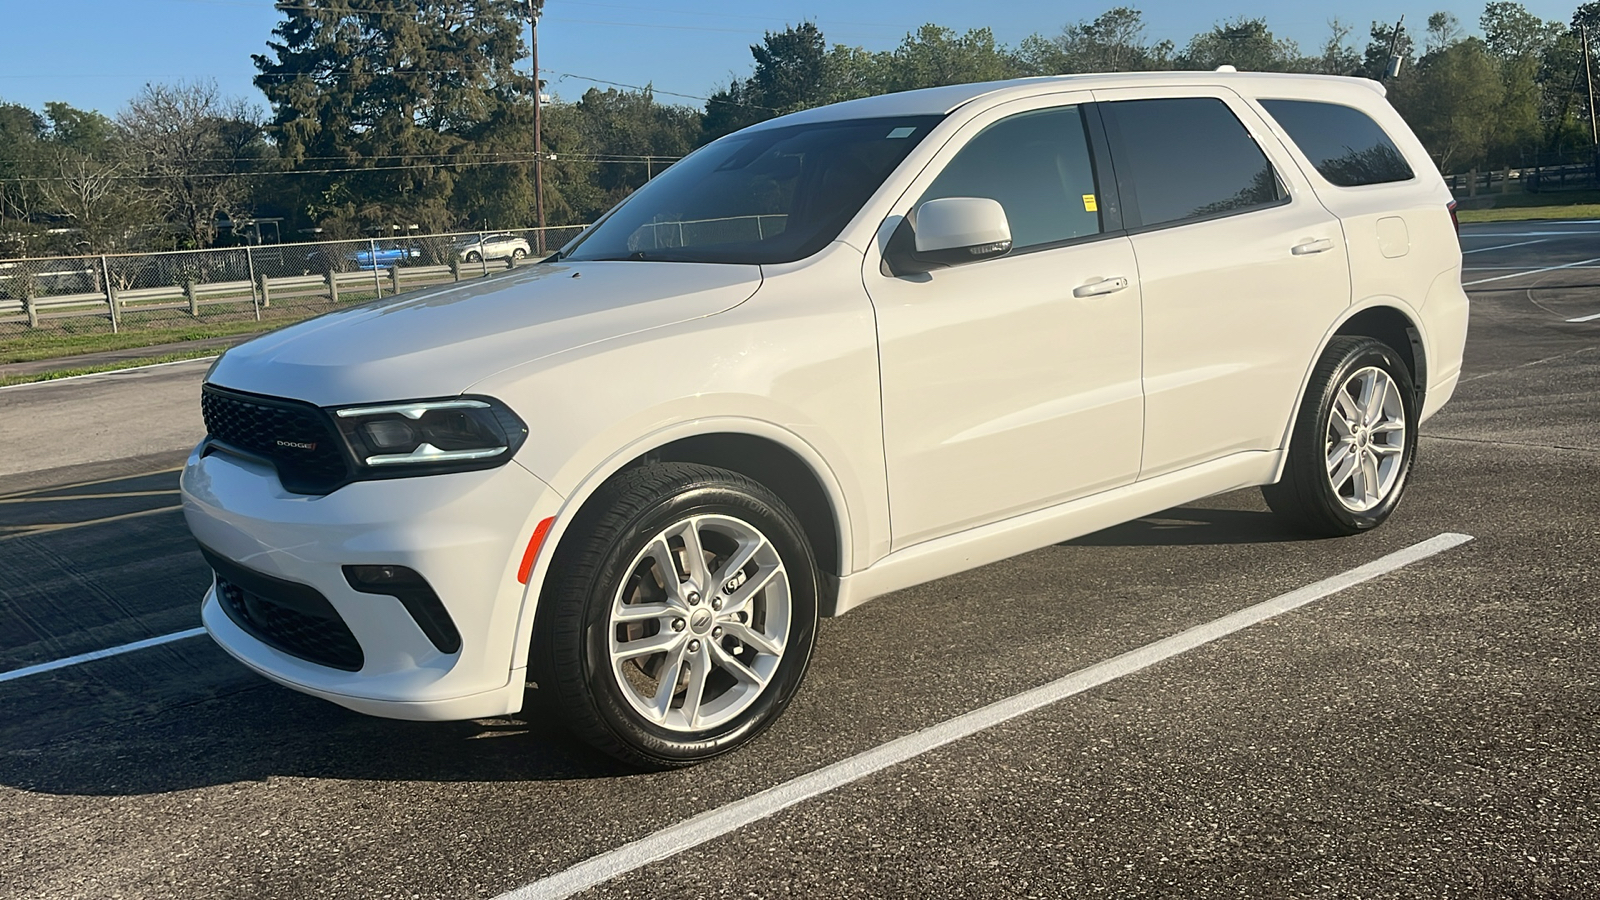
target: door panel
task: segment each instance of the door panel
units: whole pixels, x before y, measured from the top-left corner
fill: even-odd
[[[1131,242],[1124,236],[1100,236],[1095,184],[1079,109],[1058,96],[1008,104],[974,119],[910,189],[899,214],[914,217],[913,201],[952,196],[990,196],[1005,207],[1018,246],[1006,257],[901,276],[889,274],[870,253],[863,274],[878,320],[886,455],[895,549],[1131,482],[1138,474],[1142,423],[1140,296]]]
[[[1349,282],[1340,224],[1318,205],[1302,203],[1133,236],[1144,293],[1146,433],[1142,477],[1151,477],[1235,451],[1275,449],[1281,443],[1296,404],[1303,377],[1328,327],[1349,304]],[[1295,244],[1326,241],[1326,251],[1295,254]]]
[[[868,282],[879,323],[886,449],[895,547],[899,547],[1131,482],[1139,472],[1142,405],[1140,378],[1140,304],[1131,245],[1123,236],[1079,246],[1055,249],[938,271],[923,281],[879,277]],[[1125,276],[1129,287],[1113,293],[1077,298],[1073,288]]]
[[[1351,300],[1345,237],[1338,219],[1321,206],[1302,174],[1259,117],[1236,96],[1224,89],[1165,89],[1161,100],[1151,101],[1140,91],[1095,92],[1106,122],[1119,178],[1132,180],[1121,196],[1134,229],[1132,241],[1143,292],[1145,431],[1141,478],[1153,477],[1237,451],[1274,449],[1280,446],[1295,411],[1302,381],[1326,332]],[[1191,138],[1181,144],[1165,139],[1175,127]]]

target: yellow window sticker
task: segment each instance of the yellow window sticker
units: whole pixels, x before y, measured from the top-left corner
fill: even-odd
[[[1085,194],[1081,197],[1086,212],[1097,212],[1098,210],[1096,195],[1092,194]]]

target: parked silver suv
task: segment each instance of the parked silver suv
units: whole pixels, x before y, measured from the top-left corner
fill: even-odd
[[[525,238],[509,233],[496,233],[463,238],[456,243],[455,250],[459,259],[466,262],[477,262],[488,259],[504,258],[519,260],[528,256],[532,251],[530,244]]]
[[[874,597],[1216,493],[1260,484],[1287,526],[1325,536],[1378,526],[1403,497],[1421,424],[1450,398],[1459,375],[1468,317],[1449,190],[1376,83],[1356,79],[1219,73],[1089,75],[954,86],[854,101],[774,119],[709,144],[652,181],[547,262],[507,276],[390,298],[277,331],[227,352],[209,375],[202,395],[208,432],[182,475],[185,514],[217,576],[202,608],[206,628],[237,659],[273,680],[367,713],[418,719],[463,719],[516,712],[531,681],[544,707],[597,747],[641,766],[687,765],[742,745],[772,723],[797,691],[811,654],[818,615],[838,615]]]

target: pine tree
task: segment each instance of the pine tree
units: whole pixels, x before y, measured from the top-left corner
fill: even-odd
[[[492,165],[513,183],[531,178],[531,107],[534,78],[514,66],[528,54],[523,37],[528,9],[524,0],[301,0],[280,6],[285,17],[274,30],[270,56],[253,57],[259,73],[255,81],[272,105],[273,118],[267,127],[287,164],[303,171],[342,170],[298,179],[301,212],[334,233],[393,226],[440,230],[474,217],[474,210],[452,208],[461,173]],[[531,193],[508,181],[505,194]]]

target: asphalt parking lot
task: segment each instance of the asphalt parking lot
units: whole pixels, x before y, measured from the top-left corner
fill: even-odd
[[[1600,244],[1600,222],[1464,226],[1462,236],[1474,315],[1463,381],[1452,404],[1425,426],[1407,501],[1381,530],[1355,538],[1309,541],[1281,531],[1255,491],[1231,493],[887,597],[821,626],[816,660],[795,703],[772,731],[743,751],[688,771],[640,776],[611,765],[534,718],[424,725],[367,718],[266,683],[199,636],[25,675],[35,666],[194,629],[208,573],[174,508],[183,446],[199,437],[190,407],[206,363],[0,391],[0,446],[49,447],[0,464],[0,897],[458,898],[557,894],[552,877],[598,857],[617,872],[580,897],[1594,897],[1600,889]],[[747,824],[727,825],[728,806],[1031,689],[1443,535],[1473,538],[1302,607],[862,775]],[[703,833],[669,831],[665,858],[611,853],[699,815]]]

